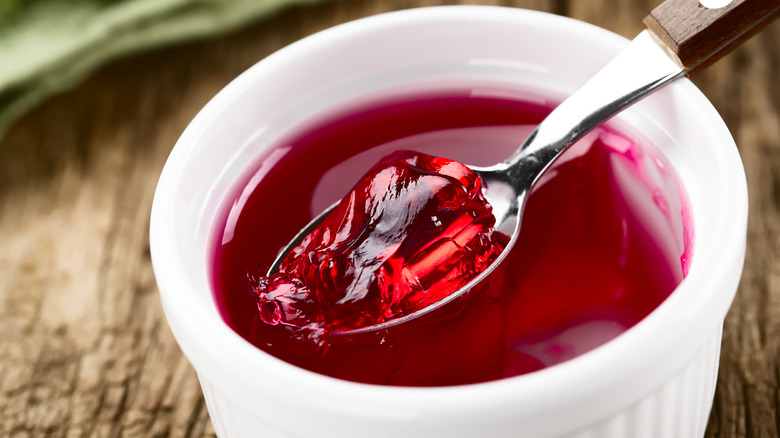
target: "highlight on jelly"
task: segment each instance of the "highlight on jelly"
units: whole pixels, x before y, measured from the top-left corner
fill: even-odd
[[[262,321],[273,326],[279,324],[314,332],[308,339],[322,340],[317,334],[361,328],[378,324],[413,313],[439,301],[462,287],[483,271],[497,258],[504,246],[498,232],[492,230],[495,222],[491,207],[481,192],[482,181],[474,171],[457,161],[410,151],[400,151],[388,155],[367,172],[341,201],[301,243],[285,256],[276,275],[257,278],[252,286]]]

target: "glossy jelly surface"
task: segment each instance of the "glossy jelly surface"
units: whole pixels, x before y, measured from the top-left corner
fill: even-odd
[[[301,329],[302,314],[319,324],[361,324],[361,308],[322,308],[326,300],[285,309],[280,303],[258,302],[258,286],[277,253],[310,219],[344,196],[383,157],[397,150],[411,150],[482,167],[504,160],[553,106],[542,99],[491,90],[466,88],[425,95],[404,95],[348,105],[294,132],[271,148],[225,207],[224,218],[215,232],[212,280],[215,298],[226,323],[252,344],[279,358],[312,371],[357,382],[410,386],[436,386],[475,383],[524,374],[567,361],[616,337],[640,321],[668,297],[683,278],[690,253],[692,231],[687,226],[687,207],[671,166],[645,141],[610,128],[598,128],[572,147],[541,179],[528,199],[519,239],[504,263],[481,284],[462,297],[410,323],[377,332],[351,336],[329,336],[321,330]],[[369,300],[369,320],[394,308]],[[336,304],[350,286],[322,291]],[[337,282],[348,278],[335,270],[325,278]]]
[[[383,158],[368,171],[328,215],[282,259],[277,275],[259,278],[254,288],[262,321],[271,325],[283,324],[292,329],[320,332],[307,337],[324,343],[331,332],[367,327],[410,314],[437,302],[465,285],[498,257],[506,240],[493,235],[494,218],[491,207],[483,197],[480,176],[462,163],[413,151],[397,151]]]

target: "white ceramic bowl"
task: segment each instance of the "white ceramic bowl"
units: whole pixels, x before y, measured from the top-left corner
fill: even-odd
[[[449,82],[487,81],[517,88],[529,87],[559,94],[572,92],[628,42],[623,38],[591,25],[548,14],[507,8],[460,6],[401,11],[351,22],[308,37],[264,59],[229,84],[195,118],[175,146],[160,178],[151,216],[151,251],[164,309],[176,339],[198,373],[214,427],[221,437],[634,437],[702,437],[714,395],[723,320],[736,292],[744,258],[747,216],[747,190],[741,160],[729,132],[707,99],[688,80],[681,80],[624,112],[620,118],[658,146],[678,171],[691,203],[696,241],[689,275],[663,304],[627,333],[584,355],[542,371],[494,382],[445,388],[396,388],[352,383],[319,375],[287,364],[253,347],[222,323],[209,288],[209,240],[220,204],[234,186],[238,175],[245,175],[265,148],[287,130],[340,101],[375,94],[393,87],[424,87]]]

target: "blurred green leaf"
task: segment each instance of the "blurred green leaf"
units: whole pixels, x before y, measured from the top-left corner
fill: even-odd
[[[221,34],[267,16],[288,5],[319,1],[315,0],[0,0],[0,140],[14,120],[51,95],[76,86],[97,68],[114,59],[134,53],[174,43]]]

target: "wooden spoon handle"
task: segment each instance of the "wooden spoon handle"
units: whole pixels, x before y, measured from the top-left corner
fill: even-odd
[[[780,0],[733,0],[723,7],[717,8],[708,8],[701,4],[699,0],[667,0],[652,11],[643,21],[647,29],[670,51],[675,54],[690,76],[694,74],[727,53],[764,27],[780,15]]]

